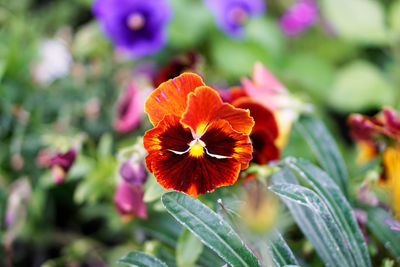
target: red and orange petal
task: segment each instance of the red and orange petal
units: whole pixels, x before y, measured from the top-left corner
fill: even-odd
[[[205,86],[197,87],[194,93],[190,93],[188,97],[187,108],[181,120],[182,123],[190,127],[195,132],[196,136],[201,136],[206,130],[212,122],[219,120],[227,120],[233,129],[234,130],[249,135],[254,124],[254,120],[250,116],[248,111],[236,108],[229,104],[223,103],[218,93],[212,88]]]
[[[262,165],[266,164],[270,161],[280,159],[280,151],[276,144],[276,139],[278,138],[279,134],[278,126],[276,121],[275,116],[272,111],[250,98],[248,97],[242,97],[233,102],[234,106],[239,108],[246,109],[250,109],[250,116],[252,116],[255,122],[253,129],[250,135],[253,145],[253,162]]]
[[[197,87],[206,85],[202,81],[201,77],[193,73],[185,73],[173,79],[167,81],[163,83],[155,90],[152,93],[147,99],[145,103],[145,112],[147,113],[152,124],[155,126],[163,119],[165,115],[171,114],[181,117],[185,111],[187,107],[187,98],[188,94],[194,91]]]
[[[231,103],[236,107],[242,109],[248,109],[250,112],[250,116],[254,118],[255,123],[253,127],[253,132],[258,131],[265,131],[272,140],[276,139],[279,135],[279,131],[277,122],[274,113],[269,109],[264,106],[258,102],[249,97],[242,97]]]
[[[205,144],[208,153],[205,152],[197,156],[192,156],[191,152],[181,153],[175,153],[187,151],[189,144],[193,139],[190,130],[179,123],[179,118],[176,116],[167,115],[159,124],[156,128],[148,131],[144,137],[144,144],[149,154],[146,158],[146,163],[149,169],[154,175],[159,183],[166,189],[173,189],[184,192],[193,196],[213,191],[216,187],[230,185],[236,182],[241,169],[247,167],[248,163],[251,159],[251,155],[252,151],[251,144],[247,135],[234,131],[226,121],[217,121],[211,124],[206,132],[201,139]]]

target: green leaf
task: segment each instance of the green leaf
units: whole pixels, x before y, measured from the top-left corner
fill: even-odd
[[[169,213],[179,222],[187,228],[203,242],[207,246],[212,249],[225,261],[234,266],[261,266],[255,256],[251,251],[244,243],[230,225],[223,220],[222,217],[217,214],[198,200],[180,192],[167,192],[162,197],[162,202]]]
[[[154,257],[142,252],[136,251],[134,251],[129,253],[119,260],[118,263],[121,263],[126,264],[131,266],[142,267],[168,267],[165,263]]]
[[[400,37],[400,1],[395,1],[390,8],[389,17],[389,22],[391,29],[395,34],[396,36]]]
[[[99,159],[104,159],[108,157],[112,154],[112,150],[113,142],[112,135],[108,133],[102,135],[99,142],[97,154]]]
[[[175,48],[189,48],[193,49],[197,45],[204,43],[200,40],[206,35],[210,28],[213,20],[211,15],[200,1],[186,0],[188,1],[172,0],[170,2],[174,9],[173,19],[170,25],[169,30],[169,41],[171,45]]]
[[[321,101],[325,101],[326,97],[334,78],[334,66],[322,57],[318,55],[303,52],[303,53],[290,54],[287,59],[287,63],[282,70],[285,81],[289,81],[288,88],[297,87],[301,87],[298,89],[307,93]],[[290,86],[292,82],[295,86]],[[314,74],[318,72],[318,76]]]
[[[259,61],[266,65],[270,65],[272,52],[271,53],[261,44],[251,40],[240,40],[242,41],[233,40],[223,35],[219,35],[212,39],[211,44],[212,44],[211,53],[213,64],[223,73],[221,74],[229,79],[237,79],[243,76],[248,76],[253,67],[254,63]]]
[[[158,199],[159,200],[160,198],[167,190],[159,184],[155,178],[152,174],[148,175],[150,176],[145,185],[145,190],[144,194],[143,201],[147,203],[152,202]]]
[[[394,256],[396,256],[396,260],[400,263],[400,232],[392,231],[389,226],[385,224],[383,220],[387,218],[393,218],[390,214],[384,210],[378,207],[372,207],[367,210],[368,217],[367,224],[368,229],[375,235]]]
[[[317,159],[319,163],[328,174],[333,178],[337,185],[339,185],[345,194],[347,194],[347,185],[348,175],[346,166],[334,139],[325,126],[320,120],[307,116],[302,116],[297,124],[295,124],[296,129],[301,133],[310,147]]]
[[[281,235],[278,231],[274,230],[272,234],[272,239],[269,245],[270,254],[272,255],[273,260],[278,267],[283,266],[289,266],[298,265],[298,263],[293,253]]]
[[[277,194],[284,200],[285,204],[289,201],[295,204],[296,210],[299,206],[303,206],[309,209],[308,218],[301,218],[306,221],[298,221],[296,217],[295,220],[299,225],[312,223],[314,228],[313,231],[321,237],[317,240],[323,243],[319,242],[313,245],[316,250],[327,250],[323,254],[319,254],[325,263],[331,266],[357,266],[352,257],[350,250],[352,249],[345,238],[345,235],[338,226],[329,209],[322,199],[313,191],[302,186],[293,184],[278,184],[276,185],[270,186],[270,190]],[[315,240],[309,238],[310,242]]]
[[[203,249],[203,245],[199,239],[188,231],[185,227],[183,230],[178,240],[178,243],[176,249],[176,261],[178,267],[191,267],[197,260],[201,253]]]
[[[381,44],[387,42],[387,31],[385,25],[385,18],[383,6],[379,1],[367,0],[322,0],[321,3],[322,13],[333,29],[335,33],[344,39],[358,43],[375,44]]]
[[[356,61],[347,65],[338,71],[329,95],[330,105],[338,110],[346,112],[357,112],[369,108],[378,108],[384,105],[391,105],[393,102],[393,89],[381,72],[380,70],[370,63],[363,61]]]
[[[352,246],[351,253],[359,266],[371,266],[370,258],[368,252],[365,242],[360,229],[352,211],[352,208],[341,191],[331,178],[323,171],[306,160],[289,158],[285,160],[285,164],[295,173],[306,181],[315,191],[321,198],[327,206],[340,230],[344,235],[345,240]]]
[[[163,242],[173,248],[177,247],[177,240],[183,229],[181,225],[176,221],[172,217],[165,213],[150,213],[147,220],[138,221],[139,227],[145,231],[149,235]],[[214,267],[215,266],[222,266],[224,263],[209,247],[204,247],[201,255],[198,261],[202,266]]]

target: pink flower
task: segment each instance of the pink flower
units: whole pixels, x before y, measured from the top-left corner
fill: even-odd
[[[256,63],[253,67],[252,80],[243,77],[242,81],[243,89],[248,96],[256,100],[267,108],[273,111],[277,121],[280,134],[276,143],[279,148],[283,148],[287,143],[293,122],[298,118],[300,111],[304,109],[305,105],[300,101],[292,96],[289,92],[286,87],[282,85],[274,75],[260,63]]]
[[[384,222],[388,225],[389,225],[391,230],[396,231],[400,231],[400,222],[394,219],[389,218],[385,218],[387,219],[384,219]]]
[[[58,184],[63,182],[69,170],[72,166],[75,160],[76,156],[76,150],[74,149],[70,149],[69,151],[63,154],[59,153],[50,159],[49,163],[49,167],[51,168],[54,181]]]
[[[114,129],[118,132],[122,133],[126,133],[138,127],[141,121],[142,117],[144,113],[144,101],[149,93],[148,90],[141,90],[137,87],[135,83],[131,82],[126,89],[121,95],[117,103],[117,116],[114,122]]]
[[[132,184],[128,182],[123,179],[122,178],[119,184],[115,193],[114,200],[118,213],[122,215],[123,220],[127,221],[128,220],[135,216],[142,218],[147,218],[147,211],[146,206],[143,200],[144,193],[141,186],[132,185]]]
[[[270,109],[276,110],[287,104],[290,100],[288,95],[288,91],[277,79],[269,70],[264,67],[261,63],[257,62],[254,66],[252,76],[252,80],[245,78],[242,79],[242,84],[244,89],[247,94],[254,99],[258,100]]]
[[[75,162],[76,154],[77,153],[75,149],[71,149],[65,153],[58,153],[54,155],[47,149],[42,149],[36,159],[37,165],[41,167],[50,168],[52,173],[53,179],[57,185],[63,182],[69,170]]]
[[[299,0],[288,9],[285,13],[280,20],[280,25],[283,32],[287,35],[291,36],[300,34],[314,24],[318,18],[318,7],[316,3],[312,0]]]

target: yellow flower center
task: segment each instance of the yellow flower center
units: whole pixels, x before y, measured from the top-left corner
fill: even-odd
[[[190,148],[189,152],[190,156],[196,157],[200,157],[204,155],[204,151],[205,143],[199,139],[195,139],[189,144]]]
[[[127,20],[127,24],[130,29],[136,31],[137,31],[143,28],[145,24],[145,18],[142,14],[138,13],[132,13],[132,14],[128,16]]]

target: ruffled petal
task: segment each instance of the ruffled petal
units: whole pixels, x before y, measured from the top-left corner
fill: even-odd
[[[254,124],[254,120],[250,116],[248,110],[239,109],[227,103],[223,103],[218,93],[213,89],[207,86],[197,87],[194,93],[190,93],[188,96],[188,103],[187,108],[181,120],[182,123],[190,127],[194,132],[196,136],[200,137],[214,121],[221,120],[227,120],[234,130],[249,135]]]
[[[145,112],[147,113],[152,124],[155,126],[164,118],[164,116],[169,114],[174,115],[181,117],[185,111],[187,107],[187,97],[189,93],[194,92],[196,88],[200,86],[205,86],[200,76],[192,73],[185,73],[175,78],[163,83],[155,90],[152,93],[147,99],[145,103]]]

